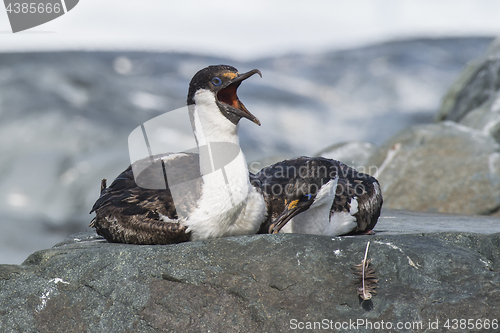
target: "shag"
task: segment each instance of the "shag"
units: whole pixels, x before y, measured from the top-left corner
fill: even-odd
[[[268,212],[266,220],[261,224],[260,233],[271,233],[284,232],[314,234],[333,236],[371,233],[379,218],[383,201],[380,185],[374,177],[357,171],[339,161],[318,157],[300,157],[282,161],[263,169],[255,175],[251,176],[253,183],[261,189],[265,198]]]
[[[218,65],[204,68],[195,74],[190,83],[187,99],[190,120],[199,151],[156,155],[135,162],[117,177],[110,186],[106,187],[106,179],[101,182],[101,193],[91,211],[97,213],[90,225],[108,241],[139,244],[165,244],[235,235],[255,234],[266,217],[266,205],[261,192],[250,183],[248,167],[239,145],[238,130],[240,118],[246,118],[260,126],[259,120],[249,112],[237,96],[237,90],[243,80],[261,72],[257,69],[241,74],[232,66]],[[167,184],[162,188],[158,188],[157,184]],[[141,170],[140,174],[134,174],[134,170]]]

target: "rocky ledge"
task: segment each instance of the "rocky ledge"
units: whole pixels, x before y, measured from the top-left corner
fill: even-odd
[[[389,331],[394,332],[427,331],[442,331],[456,324],[459,329],[461,319],[473,319],[474,329],[482,332],[499,331],[495,324],[500,318],[500,225],[496,218],[417,213],[385,210],[373,236],[333,237],[289,234],[242,236],[164,246],[143,246],[108,243],[91,233],[73,235],[68,240],[49,249],[35,252],[21,265],[0,265],[0,332],[161,332],[165,331],[218,332],[272,332],[315,328],[355,332]],[[361,301],[357,294],[352,267],[362,261],[368,240],[370,244],[368,256],[375,267],[378,280],[378,294],[368,301]]]

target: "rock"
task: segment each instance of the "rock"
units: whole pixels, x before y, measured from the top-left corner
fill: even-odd
[[[414,126],[403,131],[381,146],[379,153],[374,155],[369,164],[379,169],[373,173],[381,183],[384,199],[384,207],[394,209],[404,209],[416,211],[443,212],[462,214],[492,214],[500,209],[500,146],[492,137],[481,132],[453,122],[444,122],[436,124]]]
[[[254,173],[254,174],[258,172],[263,168],[271,165],[278,162],[288,159],[292,158],[295,156],[288,154],[283,154],[279,155],[274,155],[270,156],[260,159],[248,163],[249,172]]]
[[[480,58],[475,60],[468,65],[450,89],[444,99],[440,110],[436,118],[438,120],[451,120],[491,135],[500,143],[500,37],[490,45],[485,55]]]
[[[386,142],[370,160],[370,165],[379,168],[377,176],[382,185],[385,208],[470,214],[483,214],[500,216],[500,117],[500,38],[492,43],[485,55],[468,64],[446,95],[436,119],[443,122],[436,125],[415,126],[401,132]]]
[[[315,156],[328,158],[340,161],[354,168],[357,168],[366,166],[371,155],[375,153],[378,149],[378,147],[372,143],[359,141],[351,141],[334,144],[324,149],[313,155]]]
[[[459,217],[419,214],[385,211],[375,236],[337,237],[290,234],[242,236],[164,246],[143,246],[108,243],[92,234],[75,235],[53,248],[34,253],[21,265],[0,265],[0,332],[168,332],[175,331],[208,332],[278,332],[320,323],[332,331],[342,324],[350,333],[362,330],[367,332],[384,331],[398,332],[423,331],[429,328],[429,323],[438,321],[442,331],[447,319],[471,318],[475,321],[498,320],[500,297],[500,226],[491,224],[491,218]],[[368,255],[376,269],[378,280],[378,294],[368,301],[359,302],[351,268],[362,261],[368,240],[370,244]],[[437,233],[422,233],[414,229],[415,220],[423,220],[449,231]],[[477,226],[486,233],[450,232],[468,218],[469,226]],[[399,226],[408,225],[400,233],[390,222],[401,217]],[[399,322],[415,325],[413,330],[395,325]],[[490,333],[498,329],[480,330]]]

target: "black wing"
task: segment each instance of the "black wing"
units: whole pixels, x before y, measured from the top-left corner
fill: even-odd
[[[197,154],[180,154],[175,158],[169,158],[165,161],[161,158],[167,155],[161,155],[153,156],[153,162],[148,158],[134,163],[134,168],[130,166],[116,178],[108,188],[101,186],[101,195],[92,208],[91,212],[96,212],[96,216],[91,223],[98,233],[111,242],[116,242],[140,244],[168,244],[186,241],[190,240],[190,234],[186,233],[186,228],[179,223],[176,205],[182,205],[181,209],[190,211],[195,208],[196,196],[200,194],[201,184],[201,178],[199,172],[199,160]],[[178,200],[174,201],[163,170],[168,170],[168,180],[174,180],[177,184],[185,182],[187,184],[184,193],[178,194],[185,197],[183,201]],[[135,180],[133,169],[142,171],[139,176]],[[174,185],[171,181],[170,186]]]
[[[380,185],[375,178],[367,174],[362,173],[338,161],[334,161],[339,165],[339,179],[335,198],[331,210],[331,214],[342,211],[349,212],[351,208],[351,200],[356,197],[358,204],[358,211],[355,215],[357,222],[357,227],[349,234],[355,234],[364,233],[372,230],[375,226],[379,218],[383,201]]]

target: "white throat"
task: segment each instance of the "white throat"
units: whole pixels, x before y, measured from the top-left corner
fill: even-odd
[[[195,240],[236,235],[255,234],[266,215],[264,197],[255,191],[249,180],[249,172],[244,155],[239,146],[238,127],[226,118],[219,109],[215,101],[215,94],[207,90],[201,90],[194,95],[195,104],[188,106],[194,134],[199,148],[200,167],[203,178],[202,193],[197,207],[184,223],[193,234],[191,239]]]
[[[189,114],[193,130],[198,146],[202,146],[212,142],[222,142],[233,143],[239,145],[238,128],[240,126],[234,124],[223,115],[217,106],[214,93],[208,90],[199,90],[194,97],[195,104],[189,105]]]

